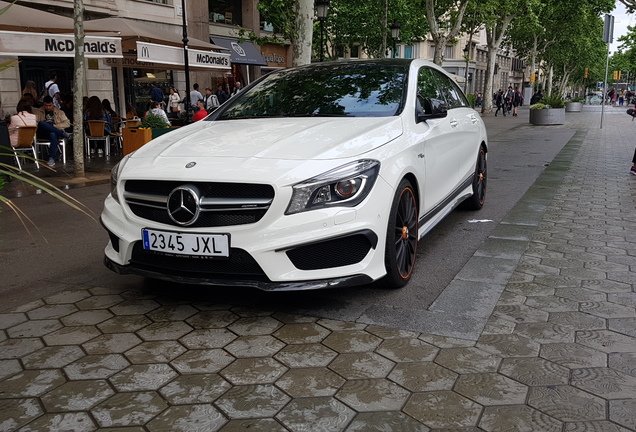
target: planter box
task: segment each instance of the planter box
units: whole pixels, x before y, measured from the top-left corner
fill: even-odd
[[[565,108],[550,108],[548,109],[530,109],[530,123],[534,125],[560,125],[565,123]]]
[[[152,129],[128,128],[129,127],[122,129],[123,135],[123,154],[125,155],[130,153],[140,148],[152,139]]]
[[[165,128],[153,128],[152,131],[152,139],[154,139],[158,137],[175,129],[177,127],[172,126],[171,127]]]
[[[583,107],[583,103],[581,102],[566,102],[565,107],[565,111],[568,112],[581,112]]]

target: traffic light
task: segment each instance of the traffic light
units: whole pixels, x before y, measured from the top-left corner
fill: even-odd
[[[536,81],[536,75],[533,73],[532,73],[530,78],[530,82],[533,83]]]
[[[613,79],[616,80],[618,79],[618,71],[614,70],[616,71],[613,71]]]

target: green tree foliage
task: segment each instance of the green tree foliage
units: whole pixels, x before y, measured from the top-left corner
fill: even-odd
[[[448,43],[458,36],[461,27],[464,14],[468,5],[471,0],[425,0],[426,14],[431,36],[435,44],[435,51],[433,60],[436,64],[441,65],[443,60],[443,52]]]

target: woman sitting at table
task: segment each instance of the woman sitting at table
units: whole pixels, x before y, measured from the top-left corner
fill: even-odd
[[[84,121],[87,122],[89,120],[100,120],[105,122],[104,130],[105,134],[111,134],[111,129],[112,119],[109,113],[105,111],[103,107],[100,99],[96,96],[91,96],[87,103],[86,109],[84,113]],[[86,122],[86,127],[87,134],[90,134],[90,130]],[[95,151],[95,148],[92,147],[90,151],[92,155]],[[103,150],[99,149],[98,153],[101,154]],[[98,145],[95,142],[95,147]]]
[[[32,113],[32,105],[25,99],[21,99],[18,103],[16,109],[17,113],[11,116],[10,125],[9,127],[10,143],[12,147],[16,147],[18,143],[18,129],[22,126],[38,126],[36,115]]]

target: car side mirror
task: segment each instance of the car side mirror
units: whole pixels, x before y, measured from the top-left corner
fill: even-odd
[[[417,116],[419,121],[425,121],[429,119],[442,118],[447,117],[448,110],[445,101],[438,99],[422,97],[421,95],[418,95],[418,111],[419,111]]]

